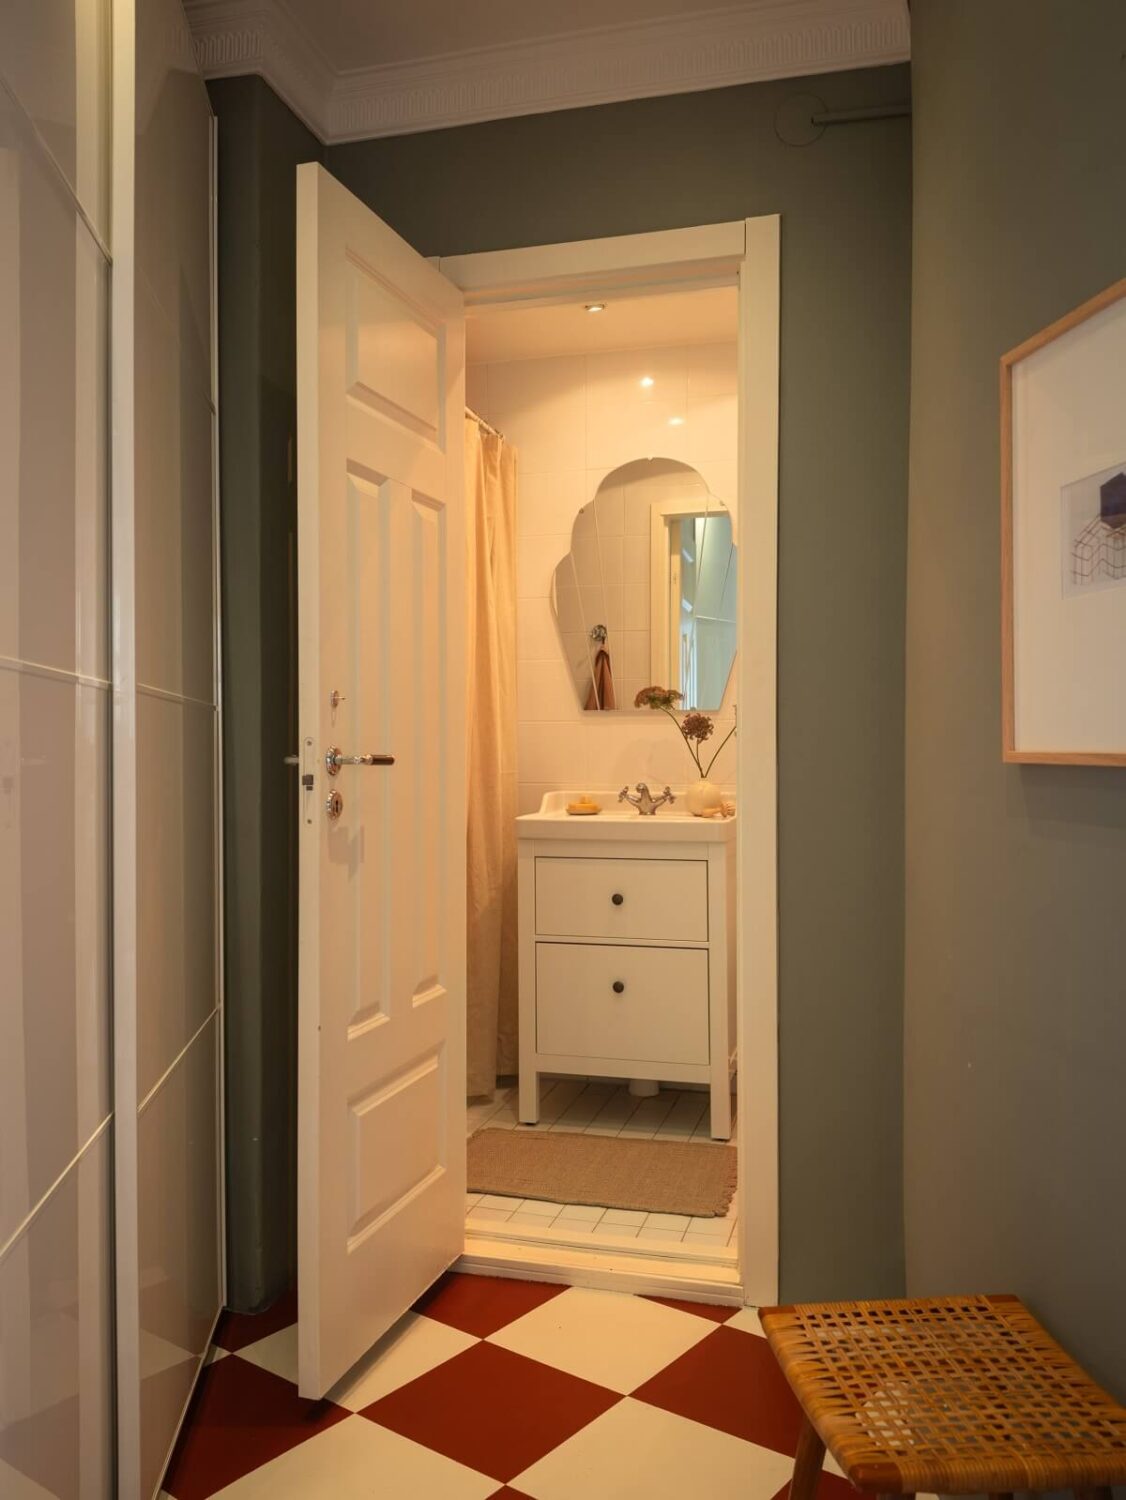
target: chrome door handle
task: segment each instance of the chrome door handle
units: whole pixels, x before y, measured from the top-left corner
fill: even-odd
[[[394,755],[375,753],[356,755],[344,755],[338,747],[330,747],[325,756],[325,764],[328,775],[336,776],[342,766],[388,766],[396,764]]]

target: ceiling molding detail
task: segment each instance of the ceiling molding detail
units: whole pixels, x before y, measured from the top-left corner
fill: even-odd
[[[280,0],[185,0],[201,69],[207,78],[258,72],[326,143],[417,132],[499,118],[907,61],[909,54],[909,20],[904,0],[751,0],[743,5],[649,22],[626,24],[399,63],[336,72],[318,44]]]

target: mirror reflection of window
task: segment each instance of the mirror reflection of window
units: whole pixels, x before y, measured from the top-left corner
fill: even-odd
[[[731,518],[726,512],[713,511],[678,519],[669,526],[670,578],[676,577],[670,613],[675,638],[670,643],[670,679],[667,685],[681,691],[685,708],[717,708],[722,700],[730,664],[734,657],[736,636],[736,573]]]
[[[715,711],[721,704],[734,661],[736,634],[736,554],[730,513],[693,467],[668,459],[646,459],[627,464],[609,474],[574,520],[571,550],[554,571],[552,602],[568,665],[582,707],[591,711],[632,710],[637,692],[653,684],[675,688],[683,694],[682,707]]]

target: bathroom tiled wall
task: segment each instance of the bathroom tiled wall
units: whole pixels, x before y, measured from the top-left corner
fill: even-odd
[[[518,450],[518,735],[519,811],[533,811],[547,790],[614,790],[639,780],[681,788],[696,777],[686,750],[666,719],[649,711],[590,713],[581,710],[549,599],[555,565],[569,552],[573,519],[611,471],[640,458],[667,458],[694,466],[734,513],[737,450],[736,345],[728,344],[657,348],[469,365],[466,396],[471,407],[499,428]],[[642,683],[644,647],[626,634],[618,677],[621,700]],[[735,758],[733,741],[718,760],[713,778],[733,790]],[[717,717],[716,741],[726,733],[734,716],[734,680]],[[638,614],[638,634],[648,637],[648,621]],[[648,566],[648,535],[638,541]]]

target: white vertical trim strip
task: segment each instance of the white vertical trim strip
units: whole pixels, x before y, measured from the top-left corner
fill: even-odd
[[[746,252],[739,279],[739,597],[742,628],[739,642],[737,771],[739,794],[737,857],[738,1132],[741,1182],[755,1184],[755,1200],[742,1206],[739,1229],[739,1263],[747,1302],[766,1306],[778,1300],[780,1248],[778,1037],[777,719],[778,492],[780,284],[780,219],[775,215],[746,220]]]
[[[116,1383],[118,1500],[140,1500],[140,1414],[137,1055],[137,734],[135,626],[135,268],[135,193],[136,29],[135,0],[115,0],[112,11],[112,269],[110,345],[111,387],[111,590],[113,934],[112,992],[113,1002]]]

